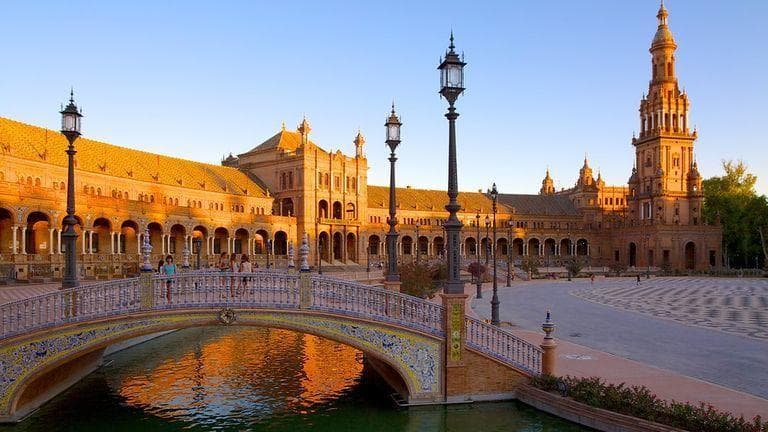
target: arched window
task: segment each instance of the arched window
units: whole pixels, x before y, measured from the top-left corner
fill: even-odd
[[[673,64],[674,63],[671,62],[667,63],[667,75],[668,77],[672,77],[673,75]]]

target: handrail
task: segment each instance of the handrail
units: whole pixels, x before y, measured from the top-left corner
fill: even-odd
[[[445,337],[445,309],[442,305],[412,296],[352,281],[314,274],[309,276],[309,285],[302,286],[300,274],[263,270],[250,273],[216,272],[188,272],[170,276],[152,275],[150,291],[142,293],[140,278],[106,281],[41,295],[0,305],[0,341],[10,337],[56,326],[107,317],[117,317],[140,311],[153,311],[222,308],[304,310],[329,313],[399,326],[438,337]],[[541,349],[495,326],[466,317],[466,346],[518,369],[534,374],[541,373]]]
[[[541,374],[541,361],[543,350],[535,345],[520,338],[500,328],[470,317],[466,317],[466,343],[468,347],[474,349],[512,366],[536,375]]]

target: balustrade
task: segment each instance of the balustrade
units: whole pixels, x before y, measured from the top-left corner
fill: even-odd
[[[277,270],[258,270],[252,273],[213,272],[202,270],[187,272],[172,276],[153,275],[151,281],[151,304],[142,304],[142,290],[139,278],[107,281],[51,293],[0,305],[0,341],[13,336],[65,324],[107,317],[118,317],[136,312],[150,310],[231,308],[310,310],[400,326],[440,337],[445,337],[444,316],[446,311],[442,305],[407,295],[355,282],[318,275],[310,276],[308,304],[302,302],[300,275]],[[540,374],[542,350],[502,329],[467,317],[466,322],[466,343],[468,347],[532,374]]]

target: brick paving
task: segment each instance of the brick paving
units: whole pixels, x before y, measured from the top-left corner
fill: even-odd
[[[768,339],[762,337],[766,329],[765,309],[762,305],[766,281],[759,279],[686,278],[644,278],[639,288],[633,278],[597,279],[593,286],[588,279],[576,279],[572,282],[557,280],[515,281],[511,287],[500,287],[500,318],[513,331],[533,331],[541,334],[540,327],[547,309],[551,309],[557,328],[555,335],[558,339],[616,358],[629,360],[665,371],[683,378],[689,377],[732,389],[768,400],[768,371],[764,368],[768,354]],[[471,306],[475,314],[482,318],[490,318],[490,285],[486,284],[482,300],[471,299]],[[604,370],[595,367],[594,372],[608,377],[621,375],[608,367]],[[691,398],[702,397],[702,393],[692,393]]]
[[[655,317],[674,320],[684,324],[709,328],[764,340],[768,340],[768,280],[743,278],[739,279],[704,278],[684,277],[680,278],[664,278],[642,279],[639,285],[633,280],[607,280],[595,285],[571,291],[571,294],[587,300],[621,309],[650,315]]]
[[[3,304],[55,291],[59,289],[61,285],[60,283],[46,283],[44,284],[19,284],[0,286],[0,304]]]

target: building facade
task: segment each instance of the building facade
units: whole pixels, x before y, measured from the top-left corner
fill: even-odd
[[[263,266],[269,258],[279,266],[287,266],[288,252],[305,234],[312,240],[311,261],[316,266],[379,264],[385,256],[384,247],[389,201],[388,188],[368,184],[364,137],[359,131],[353,140],[354,156],[324,150],[310,139],[311,125],[304,118],[294,132],[283,127],[277,134],[247,152],[225,158],[219,166],[138,151],[81,138],[77,141],[76,180],[78,235],[77,252],[83,277],[121,277],[138,271],[141,238],[148,227],[155,262],[169,254],[193,267],[215,265],[218,253],[247,254]],[[658,27],[650,48],[652,69],[648,93],[640,102],[640,135],[632,138],[636,159],[627,186],[607,186],[599,173],[596,179],[586,157],[574,187],[557,191],[548,169],[538,195],[506,194],[499,195],[496,245],[485,222],[493,207],[489,196],[481,192],[461,192],[459,198],[463,228],[461,255],[471,261],[496,247],[500,259],[518,264],[525,256],[536,256],[542,266],[560,266],[576,256],[590,266],[623,266],[639,269],[662,268],[704,270],[721,266],[722,230],[704,223],[700,213],[703,202],[702,183],[694,154],[696,131],[689,128],[689,96],[680,90],[675,69],[675,41],[667,23],[668,13],[662,4],[657,16]],[[32,278],[61,277],[63,267],[62,222],[66,207],[66,141],[59,132],[0,118],[0,277]],[[398,255],[401,261],[441,259],[445,246],[446,192],[408,188],[397,189]]]

